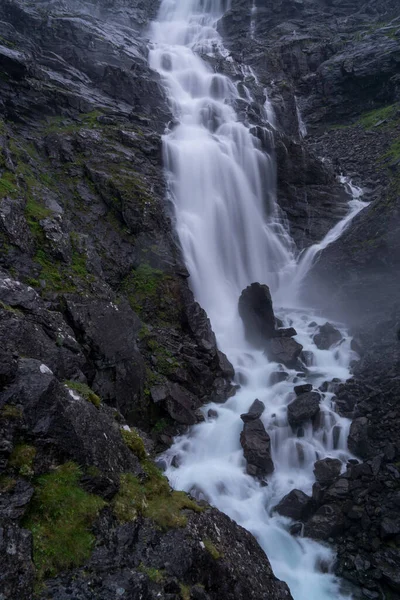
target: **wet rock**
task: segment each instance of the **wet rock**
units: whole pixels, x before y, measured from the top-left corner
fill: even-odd
[[[217,411],[213,409],[209,409],[207,413],[207,416],[212,419],[214,419],[218,418],[218,413]]]
[[[301,521],[308,518],[312,509],[312,499],[300,490],[295,489],[290,492],[275,506],[274,510],[283,516],[288,517],[294,520]]]
[[[266,353],[269,359],[276,362],[284,364],[287,368],[296,368],[297,360],[303,348],[299,343],[292,338],[275,338],[268,341]]]
[[[289,374],[287,372],[283,371],[277,371],[272,373],[271,374],[269,380],[269,385],[274,385],[283,381],[285,381],[289,378]]]
[[[16,520],[23,516],[33,495],[34,490],[31,484],[27,481],[23,479],[18,479],[15,484],[8,492],[2,492],[0,495],[0,522],[5,519]]]
[[[306,421],[315,417],[319,412],[320,395],[316,392],[310,392],[299,396],[292,402],[288,406],[287,411],[289,424],[293,427],[300,425]]]
[[[342,338],[340,331],[328,322],[318,328],[318,332],[314,335],[313,340],[318,349],[323,350],[327,350],[339,342]]]
[[[34,569],[31,557],[32,555],[32,536],[30,532],[13,525],[0,527],[0,561],[1,583],[1,592],[4,598],[18,598],[22,600],[31,600],[34,580]]]
[[[400,573],[398,567],[400,559],[400,552],[398,548],[387,548],[374,554],[374,563],[381,573],[385,582],[389,585],[391,589],[400,592]]]
[[[239,299],[239,313],[242,319],[244,325],[246,337],[251,344],[258,348],[263,348],[268,340],[272,338],[275,332],[275,319],[270,291],[267,285],[263,285],[259,283],[254,283],[243,290]]]
[[[294,387],[294,391],[297,397],[303,394],[311,392],[312,390],[313,389],[311,384],[303,384]]]
[[[331,537],[335,537],[342,532],[344,525],[344,516],[340,507],[335,505],[324,505],[316,511],[316,512],[305,525],[304,530],[304,534],[306,537],[310,537],[317,540],[326,540]]]
[[[316,480],[320,485],[325,486],[329,485],[340,475],[342,462],[338,459],[326,458],[321,460],[316,461],[314,465],[314,473]]]
[[[265,409],[265,407],[264,403],[257,399],[252,403],[252,404],[247,413],[245,413],[241,415],[241,419],[246,423],[247,422],[253,421],[260,418]]]
[[[271,457],[270,438],[261,420],[257,419],[246,423],[241,433],[240,440],[244,452],[244,456],[248,464],[248,472],[260,477],[272,473],[274,469],[273,461]]]
[[[300,355],[300,359],[302,362],[306,367],[314,365],[315,361],[314,353],[312,351],[306,350],[302,350],[301,354]]]
[[[364,457],[368,455],[369,451],[369,444],[368,427],[369,423],[367,417],[359,417],[353,421],[350,427],[349,435],[348,440],[348,444],[349,450],[360,457]]]
[[[292,327],[288,328],[280,328],[274,331],[274,337],[278,337],[278,338],[282,337],[289,338],[287,337],[292,337],[297,335],[297,331]]]
[[[197,409],[201,406],[200,400],[192,394],[183,388],[178,384],[170,384],[151,388],[151,396],[154,403],[163,403],[169,415],[177,422],[186,425],[192,425],[199,421],[198,415],[196,413]]]

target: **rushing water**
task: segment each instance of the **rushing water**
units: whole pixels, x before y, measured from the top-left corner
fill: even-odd
[[[164,138],[165,163],[169,176],[169,187],[175,205],[176,225],[196,298],[210,317],[219,345],[232,362],[240,388],[235,396],[222,405],[211,405],[217,415],[192,428],[188,434],[177,439],[166,456],[168,477],[174,486],[208,500],[254,534],[268,555],[276,575],[288,583],[295,600],[330,600],[342,598],[334,575],[320,572],[319,566],[333,561],[330,549],[309,539],[290,536],[290,521],[273,513],[272,509],[283,496],[294,488],[310,493],[314,481],[313,466],[316,459],[328,456],[341,458],[344,465],[349,457],[346,444],[349,422],[333,412],[332,393],[324,393],[318,425],[307,425],[299,438],[288,425],[286,407],[293,398],[293,384],[311,381],[316,388],[334,378],[347,379],[352,355],[346,330],[342,329],[343,341],[332,350],[318,350],[312,340],[318,324],[324,324],[325,320],[300,306],[297,297],[301,282],[318,252],[339,235],[355,212],[355,205],[351,207],[347,220],[339,225],[318,245],[307,251],[298,262],[293,252],[293,243],[282,222],[275,200],[275,167],[273,158],[262,151],[260,141],[250,133],[250,128],[239,121],[234,108],[236,100],[251,102],[250,92],[213,70],[206,56],[228,57],[216,28],[216,22],[228,7],[228,0],[163,0],[158,19],[152,26],[151,66],[160,73],[165,83],[177,124]],[[298,332],[296,339],[314,356],[304,375],[289,370],[289,380],[269,385],[270,375],[279,367],[246,343],[238,309],[238,299],[243,288],[256,280],[270,286],[277,314]],[[256,397],[266,405],[262,420],[271,438],[275,470],[265,487],[248,475],[239,439],[243,424],[239,415],[247,411]],[[266,126],[272,110],[266,96],[265,115]]]

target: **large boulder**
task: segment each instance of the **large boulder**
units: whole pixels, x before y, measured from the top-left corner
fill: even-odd
[[[247,462],[247,472],[252,475],[261,477],[273,472],[274,468],[273,462],[271,457],[270,438],[260,418],[252,421],[245,423],[243,430],[240,437],[240,441],[243,448],[245,458]]]
[[[301,395],[288,405],[287,411],[289,424],[293,427],[300,425],[306,421],[315,417],[320,411],[319,405],[321,397],[319,393],[315,392],[310,392]]]
[[[338,459],[327,458],[316,461],[314,465],[314,473],[316,480],[320,485],[325,486],[329,485],[340,475],[342,462]]]
[[[313,340],[318,349],[327,350],[339,342],[342,338],[341,332],[331,324],[327,322],[323,326],[319,326],[316,334],[314,335]]]
[[[163,403],[166,410],[175,421],[184,425],[192,425],[199,421],[199,415],[195,413],[201,405],[201,401],[195,396],[176,383],[172,384],[168,384],[155,386],[150,391],[153,402],[158,403]]]
[[[306,519],[310,514],[312,507],[312,499],[306,494],[300,490],[294,489],[285,496],[282,499],[275,507],[274,510],[283,516],[299,521]]]
[[[306,524],[304,530],[304,536],[326,541],[328,538],[337,536],[343,529],[345,520],[344,519],[344,515],[342,509],[336,505],[325,505],[320,508],[317,511]]]
[[[253,283],[243,290],[239,300],[239,313],[244,324],[246,339],[253,345],[258,348],[264,348],[267,341],[274,336],[275,328],[275,319],[270,291],[268,286],[257,283]]]
[[[249,409],[248,412],[241,415],[241,419],[246,423],[247,422],[253,421],[260,418],[265,409],[265,407],[264,403],[257,399],[252,403],[252,404]]]
[[[284,364],[288,368],[296,368],[297,361],[303,348],[302,345],[292,338],[272,338],[268,343],[266,353],[269,359],[275,362]]]

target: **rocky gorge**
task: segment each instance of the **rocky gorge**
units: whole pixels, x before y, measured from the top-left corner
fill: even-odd
[[[148,66],[148,27],[160,7],[157,0],[40,1],[4,0],[0,6],[0,541],[0,597],[28,599],[160,598],[189,600],[291,598],[288,586],[275,578],[268,561],[253,536],[216,509],[181,492],[172,491],[152,461],[172,443],[173,437],[205,419],[201,406],[233,397],[238,383],[228,358],[219,350],[208,317],[192,295],[189,274],[175,230],[175,217],[163,169],[162,134],[174,119],[160,77]],[[217,73],[227,74],[251,91],[253,102],[236,106],[239,118],[250,123],[266,152],[273,146],[277,167],[277,197],[283,219],[299,252],[321,239],[346,212],[348,195],[336,175],[347,175],[363,188],[367,205],[339,239],[323,250],[304,284],[303,295],[333,321],[338,319],[350,326],[357,359],[347,383],[328,382],[339,414],[352,419],[348,444],[354,458],[341,473],[334,458],[316,462],[312,497],[294,489],[275,509],[293,520],[293,533],[328,542],[338,552],[334,572],[350,585],[354,598],[395,599],[400,595],[399,344],[399,125],[400,10],[396,1],[335,0],[233,0],[218,26],[232,61],[208,59]],[[305,365],[295,333],[277,323],[264,291],[249,311],[254,319],[249,338],[269,353],[269,358],[289,368]],[[273,471],[260,401],[245,414],[242,441],[248,473],[261,478]],[[288,415],[292,428],[316,418],[322,391],[310,388],[295,391]],[[272,138],[262,132],[260,107],[264,87],[277,117]],[[318,332],[320,344],[337,344],[329,328]],[[251,67],[245,76],[236,65]]]

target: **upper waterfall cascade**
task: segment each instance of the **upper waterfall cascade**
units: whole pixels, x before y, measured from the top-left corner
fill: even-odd
[[[341,459],[344,467],[350,455],[347,449],[349,421],[334,413],[333,392],[324,393],[318,426],[308,425],[303,428],[302,437],[296,437],[287,421],[287,405],[293,398],[293,385],[311,382],[316,389],[325,381],[348,379],[350,361],[354,357],[347,332],[341,327],[342,342],[329,350],[319,350],[312,341],[317,326],[326,320],[299,305],[298,292],[302,281],[317,253],[339,236],[350,220],[362,206],[356,188],[348,216],[319,244],[308,250],[298,259],[277,205],[275,189],[276,169],[273,156],[265,153],[247,123],[240,122],[234,106],[237,100],[251,102],[250,91],[213,70],[211,58],[216,57],[231,60],[216,27],[218,20],[229,7],[229,0],[163,0],[157,21],[151,25],[150,66],[163,77],[176,123],[164,137],[164,154],[170,193],[175,208],[176,226],[196,299],[208,313],[220,347],[232,362],[241,389],[223,405],[211,405],[218,415],[192,428],[189,433],[177,439],[166,455],[167,474],[173,486],[208,500],[254,534],[269,557],[276,575],[287,582],[295,600],[332,600],[344,597],[334,575],[321,572],[320,565],[333,562],[332,550],[310,539],[292,536],[289,532],[291,521],[274,513],[272,509],[286,493],[295,488],[310,494],[314,480],[313,468],[315,460],[329,456]],[[255,281],[269,284],[277,313],[287,326],[293,326],[298,334],[296,338],[314,358],[305,375],[289,369],[289,379],[270,386],[269,379],[278,366],[248,344],[238,312],[238,299],[243,288]],[[275,470],[265,487],[247,474],[239,435],[243,426],[240,415],[248,410],[256,397],[266,405],[262,420],[270,436]],[[274,125],[270,103],[265,95],[264,116],[267,136]]]

